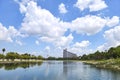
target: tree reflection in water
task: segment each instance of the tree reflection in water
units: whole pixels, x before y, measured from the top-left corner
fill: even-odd
[[[0,68],[4,68],[6,70],[14,70],[18,68],[23,68],[24,69],[35,66],[36,65],[40,66],[42,63],[43,62],[19,62],[17,63],[4,63],[0,64]]]

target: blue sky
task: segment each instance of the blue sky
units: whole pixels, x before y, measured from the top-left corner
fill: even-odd
[[[70,51],[76,53],[77,55],[81,55],[91,53],[96,51],[97,50],[103,51],[109,49],[110,47],[114,47],[120,45],[120,33],[119,35],[120,29],[120,8],[119,6],[120,0],[0,0],[0,48],[2,51],[2,48],[6,48],[6,52],[13,51],[21,53],[29,53],[37,55],[41,55],[45,57],[48,55],[51,56],[55,56],[57,57],[62,56],[62,49],[67,48],[69,52]]]

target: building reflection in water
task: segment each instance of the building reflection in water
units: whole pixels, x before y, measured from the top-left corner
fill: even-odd
[[[64,77],[66,77],[67,79],[68,75],[72,73],[75,68],[76,70],[76,68],[75,64],[76,66],[75,62],[71,61],[63,61],[63,71]]]
[[[66,77],[67,76],[68,68],[68,61],[63,61],[63,73]]]

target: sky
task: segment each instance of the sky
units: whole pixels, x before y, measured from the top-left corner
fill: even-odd
[[[119,35],[120,29],[120,8],[119,6],[120,0],[0,0],[0,50],[1,48],[0,53],[2,53],[2,48],[6,48],[6,53],[9,52],[17,52],[21,54],[24,53],[28,53],[36,55],[41,55],[45,57],[50,56],[61,57],[62,55],[63,49],[67,48],[67,50],[76,54],[79,56],[85,54],[93,53],[94,52],[98,50],[103,51],[107,50],[111,47],[115,47],[119,45],[120,45],[120,33]]]

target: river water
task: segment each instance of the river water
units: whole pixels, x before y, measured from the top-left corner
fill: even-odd
[[[13,63],[9,64],[0,64],[0,80],[120,80],[120,73],[119,71],[115,71],[103,69],[97,68],[93,66],[85,64],[81,62],[71,61],[44,61],[40,63],[19,63],[11,64]]]

